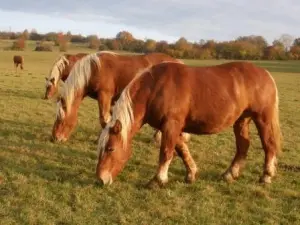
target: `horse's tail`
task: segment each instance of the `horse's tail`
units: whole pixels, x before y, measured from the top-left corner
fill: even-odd
[[[271,127],[275,143],[276,151],[278,153],[282,152],[281,151],[282,134],[281,132],[279,118],[279,105],[278,92],[276,84],[273,78],[269,72],[267,71],[273,80],[274,82],[274,86],[276,91],[274,92],[276,93],[275,102],[273,108],[273,116],[271,124]]]

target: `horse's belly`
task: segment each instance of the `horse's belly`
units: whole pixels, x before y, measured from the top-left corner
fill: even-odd
[[[230,112],[232,113],[228,113],[221,115],[216,115],[210,114],[197,118],[187,118],[185,126],[184,131],[187,132],[198,134],[211,134],[218,133],[227,128],[233,125],[235,121],[239,118],[241,112]]]

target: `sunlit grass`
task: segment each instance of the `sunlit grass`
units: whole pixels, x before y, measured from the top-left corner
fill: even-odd
[[[283,152],[279,160],[278,176],[270,186],[263,186],[258,183],[258,179],[262,172],[263,152],[254,126],[250,127],[252,140],[246,167],[238,181],[230,185],[221,180],[220,176],[229,165],[235,152],[235,142],[230,128],[218,135],[204,136],[193,136],[190,145],[190,149],[200,170],[200,176],[194,184],[184,184],[184,166],[177,157],[172,163],[169,174],[170,181],[166,188],[155,190],[148,190],[143,187],[156,171],[158,159],[158,149],[152,142],[153,129],[146,125],[135,137],[133,145],[133,156],[111,187],[100,188],[95,182],[95,168],[97,161],[95,140],[99,131],[97,103],[93,100],[86,98],[80,108],[78,126],[68,143],[56,144],[49,141],[51,130],[55,116],[55,102],[42,100],[44,92],[44,79],[59,52],[45,53],[27,51],[22,53],[25,57],[25,70],[16,74],[13,68],[12,57],[16,52],[0,52],[0,180],[0,224],[150,224],[300,224],[300,102],[300,62],[255,62],[270,69],[278,85],[280,100],[280,119],[284,138]],[[195,61],[187,60],[186,63],[196,65],[209,65],[221,63],[221,61]]]

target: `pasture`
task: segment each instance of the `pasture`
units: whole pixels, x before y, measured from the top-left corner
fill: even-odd
[[[228,167],[235,152],[233,132],[229,129],[219,135],[201,136],[193,135],[189,146],[200,172],[198,178],[194,184],[183,183],[185,170],[180,158],[174,158],[169,171],[169,183],[164,189],[148,190],[144,186],[153,176],[157,168],[158,156],[158,148],[152,142],[153,129],[146,125],[136,136],[133,143],[133,155],[123,171],[112,185],[104,188],[96,184],[95,169],[97,161],[96,145],[94,141],[97,137],[100,127],[98,123],[98,109],[96,101],[86,98],[80,107],[78,126],[68,142],[62,144],[50,142],[50,136],[56,113],[56,100],[43,101],[45,79],[53,62],[59,53],[0,51],[0,214],[0,224],[141,224],[300,224],[300,218],[300,61],[260,61],[256,63],[270,70],[278,86],[280,102],[280,118],[283,137],[283,151],[279,158],[278,174],[271,185],[262,185],[258,183],[264,155],[256,130],[252,123],[251,132],[251,144],[246,165],[239,180],[229,185],[221,180],[221,175]],[[25,57],[24,71],[15,73],[12,60],[13,54],[21,54]],[[208,61],[186,60],[187,64],[197,66],[218,64],[225,61]],[[70,51],[77,52],[83,50],[78,48]]]

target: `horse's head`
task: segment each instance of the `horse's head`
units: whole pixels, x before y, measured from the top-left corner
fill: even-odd
[[[114,179],[118,174],[124,167],[126,163],[129,159],[131,155],[131,151],[130,144],[129,146],[126,133],[129,132],[124,128],[122,128],[122,123],[118,120],[108,123],[105,128],[102,132],[100,136],[98,147],[99,156],[96,171],[97,178],[101,181],[104,185],[112,183]]]
[[[68,110],[66,102],[64,98],[60,97],[58,100],[57,105],[57,111],[56,120],[53,127],[52,132],[52,137],[54,141],[63,142],[63,141],[67,141],[70,135],[72,130],[73,130],[77,123],[77,110],[74,106],[70,106]]]
[[[59,58],[54,64],[50,72],[49,77],[50,78],[46,78],[46,90],[44,99],[48,99],[52,97],[55,93],[58,87],[57,86],[60,79],[62,79],[64,82],[68,76],[70,71],[68,59],[64,56],[60,56]]]
[[[55,79],[54,77],[50,78],[46,78],[48,77],[44,78],[46,79],[46,90],[45,94],[44,99],[48,99],[52,97],[55,94],[56,90],[56,84]]]

